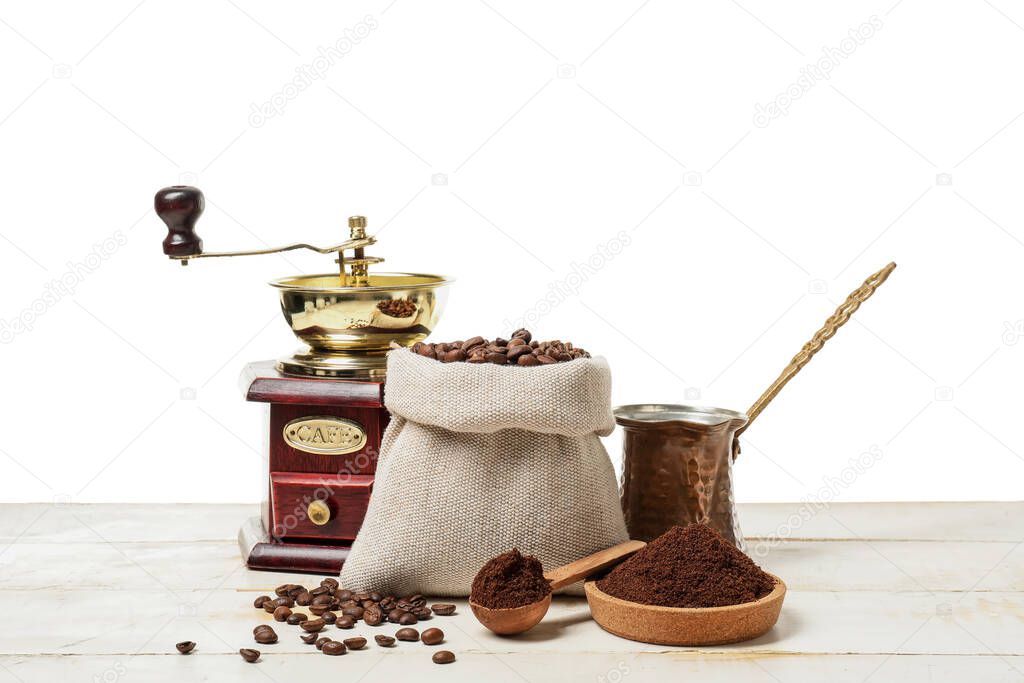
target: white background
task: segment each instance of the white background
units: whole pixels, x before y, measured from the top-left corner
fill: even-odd
[[[379,2],[375,3],[129,2],[5,3],[0,9],[0,162],[3,358],[0,498],[7,501],[253,501],[261,495],[261,411],[243,401],[235,381],[245,362],[288,354],[298,346],[280,316],[269,278],[331,269],[330,260],[313,254],[198,262],[185,270],[161,256],[162,225],[150,209],[155,190],[178,182],[199,185],[209,201],[198,229],[210,250],[340,241],[348,214],[366,214],[390,269],[441,273],[458,277],[434,340],[499,334],[606,247],[619,250],[531,326],[539,338],[568,338],[611,361],[615,402],[698,402],[745,410],[842,299],[868,275],[894,259],[897,271],[750,429],[736,479],[739,501],[793,500],[822,495],[823,486],[842,500],[1019,499],[1024,447],[1019,381],[1024,343],[1022,186],[1024,10],[1004,0],[972,2],[718,3]],[[343,56],[272,116],[254,122],[251,107],[270,101],[324,48],[361,32]],[[798,96],[780,117],[755,122],[755,111],[792,87]],[[881,459],[837,484],[857,456],[875,446]],[[798,79],[829,52],[830,78]],[[74,287],[54,297],[51,281],[64,278]],[[617,434],[606,442],[614,461],[619,459]],[[850,40],[866,23],[871,37]]]

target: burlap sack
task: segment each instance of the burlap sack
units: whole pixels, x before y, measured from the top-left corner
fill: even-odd
[[[628,539],[611,462],[598,437],[612,432],[614,422],[610,407],[610,371],[604,358],[592,358],[536,367],[437,362],[403,349],[389,353],[384,401],[393,418],[384,434],[369,511],[340,575],[342,586],[354,590],[374,590],[401,595],[468,596],[475,573],[489,559],[514,547],[539,558],[546,569],[556,567]]]

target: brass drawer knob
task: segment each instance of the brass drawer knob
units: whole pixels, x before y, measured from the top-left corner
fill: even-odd
[[[308,504],[307,511],[307,516],[312,523],[318,526],[322,526],[330,522],[331,514],[329,506],[323,500],[317,499]]]

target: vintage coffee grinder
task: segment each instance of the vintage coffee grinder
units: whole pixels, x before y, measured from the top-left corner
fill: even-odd
[[[285,277],[269,283],[279,291],[281,310],[295,335],[309,347],[280,360],[249,363],[242,373],[241,382],[246,400],[266,404],[268,463],[266,494],[260,516],[245,523],[238,534],[243,556],[249,568],[337,574],[361,525],[372,489],[381,436],[390,418],[383,404],[386,355],[392,342],[407,347],[427,337],[439,320],[451,280],[437,275],[402,273],[369,273],[369,267],[384,261],[363,251],[377,241],[366,234],[366,217],[349,217],[350,240],[323,249],[303,243],[253,251],[205,252],[194,225],[204,209],[204,195],[195,187],[177,186],[161,189],[155,196],[155,210],[170,231],[163,242],[164,254],[184,265],[198,258],[258,255],[303,249],[336,255],[337,273]]]

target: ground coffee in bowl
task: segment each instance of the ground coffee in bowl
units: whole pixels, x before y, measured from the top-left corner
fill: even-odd
[[[480,570],[473,581],[470,600],[478,605],[493,609],[510,609],[538,602],[551,593],[550,583],[544,577],[541,562],[531,555],[522,555],[518,549],[514,549],[489,560]]]
[[[685,526],[675,526],[618,566],[596,584],[604,593],[623,600],[649,605],[683,608],[703,608],[733,605],[754,601],[771,593],[775,586],[775,580],[761,569],[747,556],[705,523]]]

